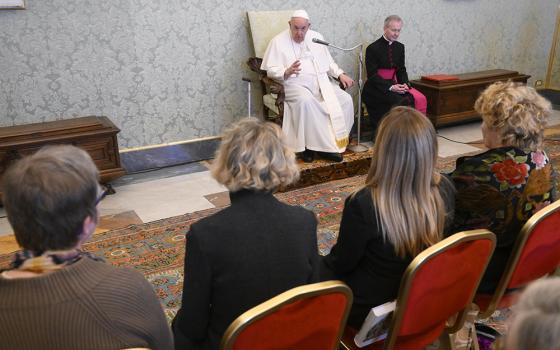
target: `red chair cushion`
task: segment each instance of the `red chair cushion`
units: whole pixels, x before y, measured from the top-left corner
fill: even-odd
[[[443,330],[443,325],[432,329],[428,332],[424,333],[420,335],[399,337],[396,342],[394,349],[403,350],[419,350],[424,349],[424,347],[430,344],[439,337]],[[383,350],[385,343],[384,339],[362,348],[357,347],[354,342],[354,338],[358,331],[348,326],[346,328],[341,341],[351,350]]]
[[[497,309],[507,308],[516,303],[520,293],[518,292],[511,292],[513,293],[508,293],[503,296],[496,306]],[[477,294],[474,299],[474,303],[479,306],[480,310],[486,310],[492,300],[493,294]]]
[[[401,327],[398,331],[399,339],[397,349],[418,349],[426,346],[433,342],[440,334],[449,318],[466,307],[471,301],[471,297],[485,268],[488,257],[492,248],[492,242],[488,240],[476,240],[461,244],[435,256],[423,264],[421,268],[417,271],[410,288],[406,309],[402,319]]]
[[[237,350],[256,349],[262,350],[285,349],[307,349],[316,350],[332,349],[336,342],[347,301],[346,296],[341,293],[332,293],[303,299],[284,306],[272,313],[252,323],[238,335],[233,348]]]
[[[510,289],[522,287],[530,282],[550,273],[560,264],[560,212],[554,212],[542,220],[535,226],[524,247],[507,288]]]
[[[440,336],[444,329],[446,321],[468,305],[482,275],[491,252],[493,245],[492,241],[485,239],[466,242],[448,249],[426,261],[417,271],[411,284],[402,319],[394,349],[405,350],[420,350],[431,344]],[[352,349],[358,349],[355,345],[353,339],[357,331],[347,326],[343,338],[344,343]],[[371,350],[383,349],[384,342],[380,341],[362,349]]]

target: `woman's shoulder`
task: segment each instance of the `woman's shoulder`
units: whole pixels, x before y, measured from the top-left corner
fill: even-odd
[[[504,153],[502,148],[498,148],[496,149],[490,149],[484,152],[471,155],[464,156],[457,158],[456,163],[456,167],[459,168],[459,167],[469,163],[478,162],[484,159],[486,159],[490,157],[495,157],[500,155]]]
[[[486,172],[490,171],[491,167],[498,163],[506,161],[509,163],[513,162],[519,164],[548,162],[548,159],[544,151],[539,151],[535,152],[527,151],[514,147],[502,147],[498,148],[494,148],[478,154],[470,156],[464,156],[457,159],[455,169],[451,174],[452,177],[463,173],[480,172]]]
[[[303,220],[309,220],[316,221],[315,214],[314,212],[299,205],[293,205],[285,203],[279,201],[280,207],[288,217],[293,218],[299,218]]]
[[[283,219],[303,223],[316,223],[316,218],[314,212],[299,205],[293,205],[280,200],[273,194],[267,195],[259,194],[261,195],[250,194],[241,200],[233,199],[231,205],[207,216],[192,224],[189,230],[189,236],[196,235],[201,239],[211,239],[212,235],[207,233],[219,231],[225,227],[231,228],[232,223],[243,222],[259,223],[269,220],[272,216],[271,224]]]
[[[457,166],[451,176],[459,192],[468,188],[473,198],[479,196],[472,192],[475,187],[486,194],[490,192],[501,198],[504,194],[508,196],[523,192],[528,184],[531,193],[535,187],[548,189],[552,172],[552,166],[548,157],[544,151],[528,151],[513,147],[502,147],[489,150],[476,156],[464,157],[463,161],[458,161]]]
[[[370,205],[372,204],[371,189],[367,187],[363,187],[355,192],[347,198],[347,203],[358,204],[363,205],[365,204]]]
[[[104,282],[110,281],[119,285],[127,285],[131,283],[133,284],[144,283],[145,279],[143,275],[138,271],[132,268],[128,267],[114,266],[106,262],[98,260],[94,260],[84,256],[79,263],[83,267],[82,271],[92,275],[95,271],[98,276],[102,278]]]
[[[375,212],[374,205],[372,197],[371,188],[365,187],[356,191],[346,198],[345,205],[345,211],[359,212],[361,216],[369,216],[369,213]]]
[[[455,186],[450,176],[446,174],[441,174],[440,182],[438,187],[441,195],[444,199],[453,198],[455,194],[456,190]]]

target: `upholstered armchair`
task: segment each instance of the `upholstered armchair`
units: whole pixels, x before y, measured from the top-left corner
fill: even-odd
[[[247,12],[253,44],[255,56],[250,58],[247,62],[250,69],[257,74],[260,82],[263,95],[263,115],[265,119],[269,119],[281,124],[283,113],[284,91],[283,85],[267,77],[266,71],[260,69],[262,58],[270,41],[275,35],[288,28],[288,24],[293,10],[285,11],[249,11]]]
[[[253,72],[257,72],[261,86],[261,91],[263,91],[263,116],[265,119],[269,119],[280,124],[283,116],[283,103],[285,98],[283,85],[268,77],[266,71],[260,69],[262,58],[256,57],[252,57],[248,59],[247,64]]]

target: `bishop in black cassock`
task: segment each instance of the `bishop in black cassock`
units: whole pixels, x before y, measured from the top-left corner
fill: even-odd
[[[369,116],[373,126],[376,127],[383,115],[387,113],[392,106],[414,106],[414,99],[412,95],[407,92],[403,94],[390,91],[391,86],[395,84],[394,79],[384,79],[378,73],[378,69],[396,69],[395,78],[399,84],[405,84],[409,85],[409,81],[405,65],[405,49],[403,44],[396,41],[390,42],[383,36],[368,46],[366,50],[366,61],[367,79],[362,92],[362,100],[366,105]]]

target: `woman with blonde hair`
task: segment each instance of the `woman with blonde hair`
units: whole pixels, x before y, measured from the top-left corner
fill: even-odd
[[[311,211],[279,202],[272,193],[280,187],[288,185],[298,179],[299,171],[295,161],[295,154],[286,147],[281,130],[277,125],[252,118],[246,118],[236,123],[224,132],[221,143],[212,167],[212,174],[217,181],[227,187],[230,192],[231,206],[193,224],[187,235],[184,282],[181,308],[173,322],[176,349],[218,349],[222,335],[231,322],[245,311],[287,290],[297,286],[318,281],[318,256],[315,215]]]
[[[462,157],[457,160],[455,169],[451,175],[457,189],[455,208],[454,230],[459,231],[468,229],[487,228],[497,235],[497,245],[478,290],[489,293],[493,292],[504,270],[518,233],[525,222],[535,213],[553,200],[554,189],[553,168],[544,150],[544,131],[546,120],[551,112],[551,104],[530,87],[521,84],[510,82],[505,83],[499,82],[489,86],[476,101],[475,108],[482,117],[482,131],[484,144],[489,150],[477,155]]]
[[[359,328],[371,307],[393,300],[397,297],[401,278],[407,266],[418,253],[443,239],[446,217],[452,217],[453,188],[449,180],[439,174],[435,169],[437,157],[437,141],[434,127],[428,119],[416,110],[408,107],[395,107],[382,119],[376,138],[371,166],[364,187],[346,199],[337,243],[323,261],[322,278],[340,278],[350,286],[354,294],[354,302],[348,322],[351,326]]]

